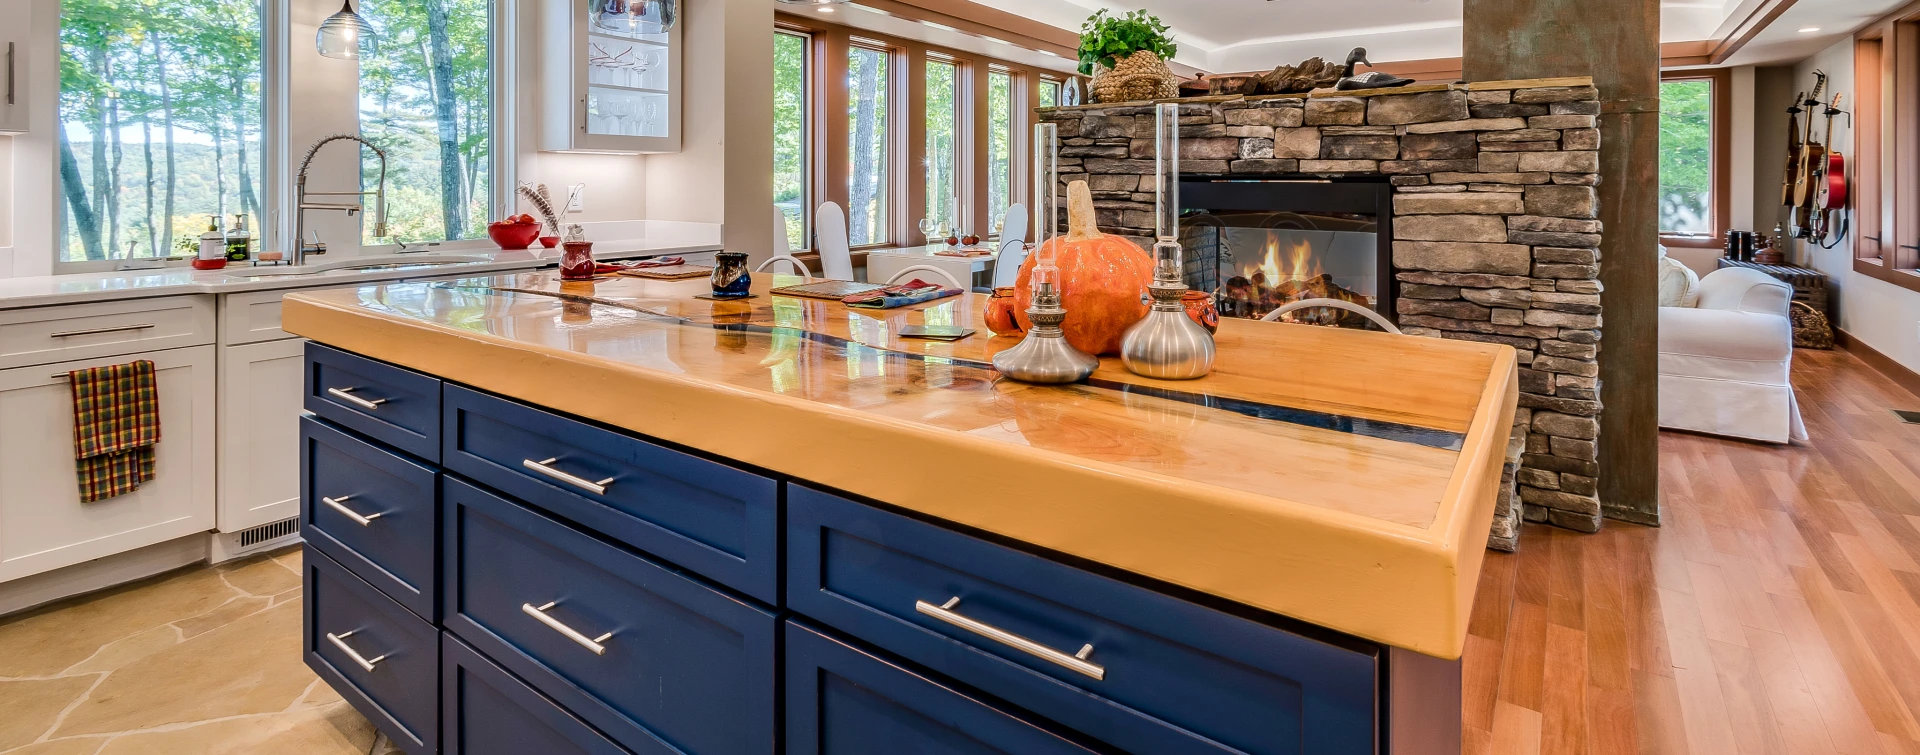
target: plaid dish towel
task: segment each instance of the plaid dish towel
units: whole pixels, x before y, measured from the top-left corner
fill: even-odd
[[[129,363],[70,371],[69,375],[74,405],[76,474],[82,502],[92,502],[129,493],[155,478],[154,446],[161,440],[154,362],[142,360]]]

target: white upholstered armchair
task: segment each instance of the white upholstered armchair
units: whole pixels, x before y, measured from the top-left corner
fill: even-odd
[[[1726,267],[1700,280],[1696,307],[1659,307],[1659,424],[1663,427],[1780,443],[1807,438],[1790,381],[1792,330],[1789,314],[1792,287],[1758,271]]]

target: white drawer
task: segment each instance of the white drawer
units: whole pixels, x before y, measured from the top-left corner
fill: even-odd
[[[222,297],[220,344],[234,345],[284,339],[295,336],[280,329],[283,296],[292,291],[282,289],[226,295]]]
[[[0,311],[0,369],[95,358],[213,343],[215,335],[214,307],[210,296],[189,295]]]

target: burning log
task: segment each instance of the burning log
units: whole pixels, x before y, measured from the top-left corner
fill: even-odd
[[[1330,274],[1321,274],[1303,279],[1289,279],[1270,284],[1263,271],[1255,271],[1251,277],[1237,276],[1230,278],[1221,294],[1219,308],[1223,316],[1258,318],[1275,309],[1296,301],[1318,298],[1336,299],[1370,307],[1367,297],[1335,284]],[[1290,312],[1282,318],[1289,322],[1359,328],[1368,327],[1369,321],[1361,315],[1331,307],[1310,307]]]

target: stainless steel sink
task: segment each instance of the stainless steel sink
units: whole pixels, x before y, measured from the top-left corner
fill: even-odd
[[[490,261],[490,257],[474,255],[418,254],[414,255],[382,255],[349,259],[292,267],[270,268],[251,268],[244,272],[230,273],[228,277],[250,279],[271,277],[300,276],[339,273],[354,273],[385,270],[425,269],[446,266],[482,263]]]

